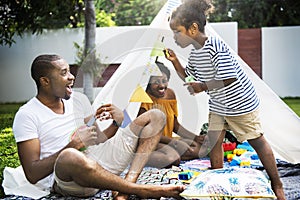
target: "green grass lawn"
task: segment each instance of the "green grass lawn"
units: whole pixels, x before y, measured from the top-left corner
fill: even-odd
[[[300,98],[283,98],[283,101],[297,114],[300,118]]]

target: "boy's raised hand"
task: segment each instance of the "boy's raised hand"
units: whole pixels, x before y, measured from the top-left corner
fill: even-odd
[[[169,49],[170,48],[165,48],[163,51],[166,59],[172,62],[173,61],[177,60],[177,57],[173,50]]]

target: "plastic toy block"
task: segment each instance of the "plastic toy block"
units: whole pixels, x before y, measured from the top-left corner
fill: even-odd
[[[244,149],[237,149],[239,148],[235,149],[234,148],[233,153],[239,156],[246,152],[248,150]]]
[[[241,164],[235,160],[233,160],[230,162],[230,166],[239,166]]]
[[[227,155],[232,154],[233,154],[233,151],[224,151],[224,157],[227,158]]]
[[[192,178],[193,174],[192,172],[182,172],[178,174],[178,179],[181,180],[188,180]]]
[[[236,147],[236,143],[235,142],[233,143],[222,143],[222,144],[224,151],[231,151],[235,149]]]
[[[230,166],[239,166],[241,162],[241,160],[238,156],[234,156],[231,162],[230,161]]]
[[[247,142],[243,142],[242,144],[238,144],[237,147],[239,149],[245,149],[245,150],[253,152],[254,150],[252,146]]]
[[[240,164],[241,167],[245,167],[245,166],[249,167],[251,164],[251,162],[249,161],[241,161]]]
[[[251,154],[251,159],[254,160],[258,160],[259,158],[257,154],[253,154],[252,156]]]
[[[229,154],[227,155],[227,159],[230,163],[232,161],[235,156],[235,154]]]

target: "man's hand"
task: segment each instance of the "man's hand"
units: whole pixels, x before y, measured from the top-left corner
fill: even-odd
[[[79,127],[73,134],[71,138],[72,142],[75,142],[75,148],[78,149],[82,149],[82,148],[94,145],[98,144],[97,143],[97,137],[98,139],[95,126],[87,127],[86,125],[82,125],[84,126]]]
[[[121,110],[112,104],[104,104],[98,108],[96,112],[96,116],[100,121],[105,120],[112,119],[116,121],[118,125],[119,124],[122,124],[124,118],[124,114],[123,114],[122,110]]]

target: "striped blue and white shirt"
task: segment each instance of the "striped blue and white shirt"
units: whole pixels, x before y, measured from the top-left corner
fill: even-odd
[[[246,114],[257,109],[259,102],[254,86],[235,58],[232,54],[227,46],[223,41],[216,37],[209,37],[201,49],[192,49],[188,61],[185,71],[186,71],[187,76],[193,76],[197,81],[204,82],[212,80],[224,80],[232,78],[237,80],[227,86],[218,87],[217,89],[210,89],[205,92],[210,96],[209,103],[209,107],[210,111],[224,116],[233,116]]]

